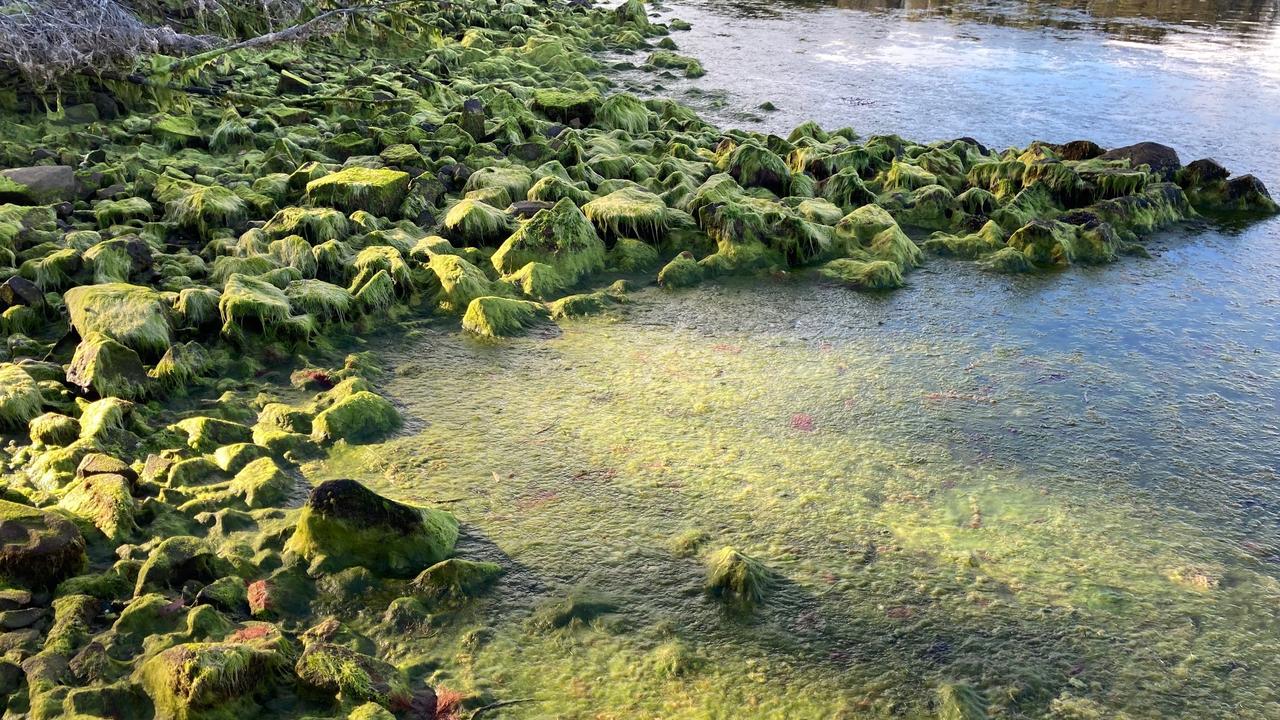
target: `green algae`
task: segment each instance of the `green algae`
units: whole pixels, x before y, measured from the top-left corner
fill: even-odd
[[[305,191],[306,198],[315,204],[333,207],[348,213],[364,209],[378,216],[390,216],[402,203],[408,190],[410,177],[407,173],[395,170],[352,167],[308,182]]]
[[[312,421],[311,438],[318,442],[334,442],[341,440],[352,442],[379,438],[397,427],[400,422],[399,414],[387,400],[369,391],[360,391],[344,397],[316,415]]]
[[[532,218],[522,224],[498,249],[491,258],[494,268],[504,275],[516,272],[533,262],[541,263],[550,267],[563,279],[564,287],[571,287],[589,275],[604,268],[605,248],[584,212],[566,198],[559,201],[550,209],[539,210]]]
[[[462,319],[462,329],[481,337],[502,338],[520,334],[549,317],[549,313],[546,307],[539,303],[492,296],[483,296],[472,299]]]
[[[71,661],[75,679],[41,653],[16,701],[41,716],[92,711],[119,689],[107,683],[130,675],[162,713],[190,717],[344,714],[372,698],[403,712],[411,694],[396,670],[372,653],[405,665],[416,683],[463,688],[475,700],[536,694],[548,717],[637,714],[682,718],[726,713],[787,717],[1066,715],[1122,706],[1172,707],[1180,680],[1106,671],[1115,649],[1101,651],[1084,626],[1128,641],[1155,604],[1218,621],[1183,593],[1232,596],[1240,571],[1130,536],[1107,507],[1065,510],[1005,470],[984,481],[960,470],[930,445],[905,451],[872,422],[844,426],[840,415],[790,407],[841,391],[847,410],[909,412],[919,398],[902,399],[876,382],[911,365],[912,389],[949,344],[926,351],[897,339],[830,368],[803,348],[729,336],[708,351],[697,337],[642,330],[631,354],[581,351],[573,334],[609,327],[592,319],[502,344],[455,339],[461,328],[485,336],[514,336],[541,322],[599,314],[619,295],[587,288],[546,305],[510,299],[514,291],[550,300],[580,283],[606,284],[605,269],[685,288],[711,276],[752,275],[754,284],[806,266],[857,289],[902,285],[902,273],[920,264],[918,229],[941,231],[923,244],[935,253],[1030,270],[1069,263],[1108,263],[1129,241],[1195,214],[1192,209],[1262,210],[1269,208],[1262,187],[1188,172],[1177,186],[1153,184],[1143,171],[1058,160],[1055,148],[992,154],[967,141],[921,145],[897,138],[797,128],[788,139],[734,131],[723,135],[669,100],[608,94],[587,49],[650,48],[648,38],[666,31],[634,0],[613,11],[463,4],[389,17],[416,44],[406,56],[383,36],[380,22],[352,22],[342,40],[314,39],[300,52],[241,52],[183,78],[282,93],[269,108],[196,98],[95,128],[102,195],[126,201],[77,204],[65,236],[52,211],[0,209],[0,270],[33,280],[43,300],[5,312],[10,354],[50,358],[43,366],[24,363],[13,424],[19,443],[5,449],[14,494],[63,507],[89,536],[95,571],[62,584],[114,602],[105,664],[91,653]],[[344,520],[328,537],[312,509],[294,510],[294,465],[323,443],[381,440],[403,426],[409,437],[362,451],[343,442],[330,449],[333,464],[358,457],[357,472],[429,503],[444,497],[481,530],[464,541],[478,559],[444,559],[457,539],[456,523],[429,521],[439,550],[403,563],[383,578],[378,552],[403,539]],[[308,368],[381,322],[437,309],[454,319],[420,317],[398,328],[405,347],[424,339],[474,360],[487,372],[447,357],[392,379],[390,398],[431,391],[432,402],[405,409],[371,392],[376,377],[363,363],[312,372],[313,397],[283,385],[294,362]],[[281,646],[263,673],[237,640],[227,640],[246,605],[293,637],[320,612],[337,612],[367,636],[356,655],[324,649],[302,664]],[[88,626],[89,601],[56,604],[48,644],[55,653],[73,653],[105,623]],[[1219,657],[1222,628],[1188,654],[1183,636],[1164,641],[1174,677],[1215,683],[1199,656]],[[115,473],[76,476],[81,458],[102,450],[134,464],[167,468],[135,484]],[[420,571],[426,596],[448,598],[448,615],[405,596],[404,581]],[[751,616],[723,612],[703,592],[756,605]],[[829,422],[846,431],[837,449],[817,443]],[[1081,528],[1095,521],[1121,549],[1107,549]],[[1114,570],[1160,557],[1161,575]],[[707,546],[724,548],[707,569],[691,558]],[[336,577],[311,582],[293,557]],[[101,298],[58,292],[91,281]],[[172,152],[127,138],[150,132]],[[299,680],[326,701],[294,696]],[[54,345],[69,318],[76,339]],[[575,406],[547,378],[564,377]],[[743,307],[743,324],[755,323],[760,306]],[[1030,423],[1010,422],[1009,434],[1038,430]],[[531,375],[526,363],[563,357]],[[673,554],[669,540],[698,525]],[[769,559],[769,571],[732,547]],[[358,72],[368,82],[344,83],[342,72]],[[822,392],[806,375],[821,365]],[[946,427],[952,416],[930,417],[932,427]]]
[[[312,498],[298,515],[295,529],[284,547],[286,552],[295,554],[310,563],[312,572],[332,573],[359,565],[381,574],[399,577],[413,577],[423,570],[446,559],[452,552],[458,536],[458,521],[450,514],[440,510],[406,505],[376,496],[364,489],[360,500],[339,506],[329,506],[317,501],[317,494],[324,489],[324,484],[312,492]]]
[[[168,348],[171,342],[171,329],[167,305],[161,295],[150,288],[120,283],[103,284],[77,287],[67,291],[64,296],[71,324],[82,337],[97,332],[141,353],[158,355]]]

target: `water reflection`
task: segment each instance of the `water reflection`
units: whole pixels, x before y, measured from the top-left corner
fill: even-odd
[[[796,0],[780,3],[763,0],[728,0],[714,3],[732,7],[736,14],[751,17],[777,17],[797,8],[835,8],[900,15],[908,19],[944,18],[960,22],[974,22],[1004,27],[1066,31],[1092,31],[1133,42],[1162,43],[1172,35],[1184,33],[1212,32],[1250,43],[1270,36],[1280,18],[1280,2],[1272,0],[1065,0],[1030,2],[999,0],[842,0],[828,1]]]

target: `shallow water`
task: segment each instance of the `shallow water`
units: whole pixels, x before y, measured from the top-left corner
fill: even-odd
[[[1030,277],[993,276],[970,264],[933,259],[890,295],[858,294],[802,276],[713,284],[673,295],[648,288],[615,316],[571,323],[555,334],[487,344],[427,322],[403,336],[372,341],[390,369],[380,389],[403,406],[407,429],[388,443],[359,447],[307,468],[311,477],[354,476],[403,499],[445,503],[464,521],[463,556],[499,560],[509,571],[487,597],[389,653],[440,660],[439,685],[534,700],[490,715],[515,718],[931,717],[940,685],[963,681],[984,693],[991,717],[1280,718],[1280,293],[1280,221],[1244,230],[1182,229],[1151,240],[1154,258]],[[676,98],[688,87],[729,88],[717,101],[734,108],[774,99],[778,113],[716,116],[716,97],[701,94],[702,108],[721,122],[783,132],[803,119],[925,139],[969,134],[994,145],[1089,137],[1108,145],[1153,137],[1280,185],[1280,54],[1272,4],[1242,12],[1196,3],[1194,17],[1159,4],[1041,5],[1034,23],[1010,16],[1007,3],[932,4],[925,10],[859,10],[810,5],[690,2],[666,6],[696,26],[675,39],[709,68],[703,81],[663,80]],[[729,544],[768,565],[775,579],[765,602],[751,610],[727,608],[704,592],[702,556]],[[564,631],[539,626],[544,606],[568,597],[590,597],[613,610]],[[1158,5],[1167,13],[1153,20],[1130,12]]]

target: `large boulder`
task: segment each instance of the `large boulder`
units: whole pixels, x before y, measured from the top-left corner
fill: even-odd
[[[1168,146],[1152,142],[1143,142],[1110,150],[1097,157],[1102,160],[1118,160],[1125,159],[1129,160],[1132,167],[1137,167],[1144,164],[1149,166],[1151,171],[1167,181],[1172,180],[1176,172],[1182,167],[1180,159],[1176,151]]]
[[[43,205],[77,200],[79,188],[72,166],[35,166],[30,167],[0,170],[0,203],[11,202],[22,204]]]
[[[31,586],[49,587],[79,572],[85,562],[85,540],[72,522],[60,516],[18,503],[0,500],[0,578]]]
[[[133,678],[153,701],[156,720],[193,720],[197,718],[262,717],[261,710],[253,700],[254,692],[282,673],[293,651],[289,643],[275,627],[262,623],[250,623],[225,641],[213,643],[187,643],[172,647],[150,658],[139,667]]]
[[[325,481],[313,489],[298,518],[295,530],[284,549],[309,561],[313,572],[333,572],[360,565],[378,574],[409,578],[450,555],[458,537],[458,523],[452,514],[438,510],[407,505],[380,496],[353,479]]]

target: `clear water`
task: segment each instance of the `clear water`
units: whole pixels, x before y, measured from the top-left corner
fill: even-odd
[[[431,323],[374,343],[391,369],[380,388],[403,406],[407,430],[386,443],[355,448],[308,468],[311,477],[356,476],[404,500],[447,503],[464,522],[463,556],[498,560],[509,570],[491,594],[446,618],[427,636],[392,642],[391,656],[430,658],[439,685],[531,702],[500,708],[487,718],[722,718],[935,717],[939,686],[964,681],[984,694],[992,718],[1280,718],[1280,251],[1280,221],[1237,232],[1198,227],[1153,239],[1153,258],[1035,277],[990,276],[971,264],[933,259],[900,292],[861,295],[802,276],[709,285],[676,294],[646,288],[613,316],[570,323],[557,333],[486,344]],[[943,3],[908,10],[689,1],[662,10],[695,23],[675,39],[710,71],[701,81],[663,80],[667,93],[696,100],[722,123],[782,131],[804,119],[925,139],[969,135],[994,145],[1090,137],[1106,145],[1154,138],[1280,185],[1280,57],[1275,4],[1225,5],[1142,3],[1054,4]],[[767,600],[751,611],[730,610],[704,592],[702,555],[726,544],[741,548],[775,573]],[[536,623],[545,604],[580,595],[606,599],[614,611],[564,630]],[[767,100],[782,108],[754,119],[727,111]]]

